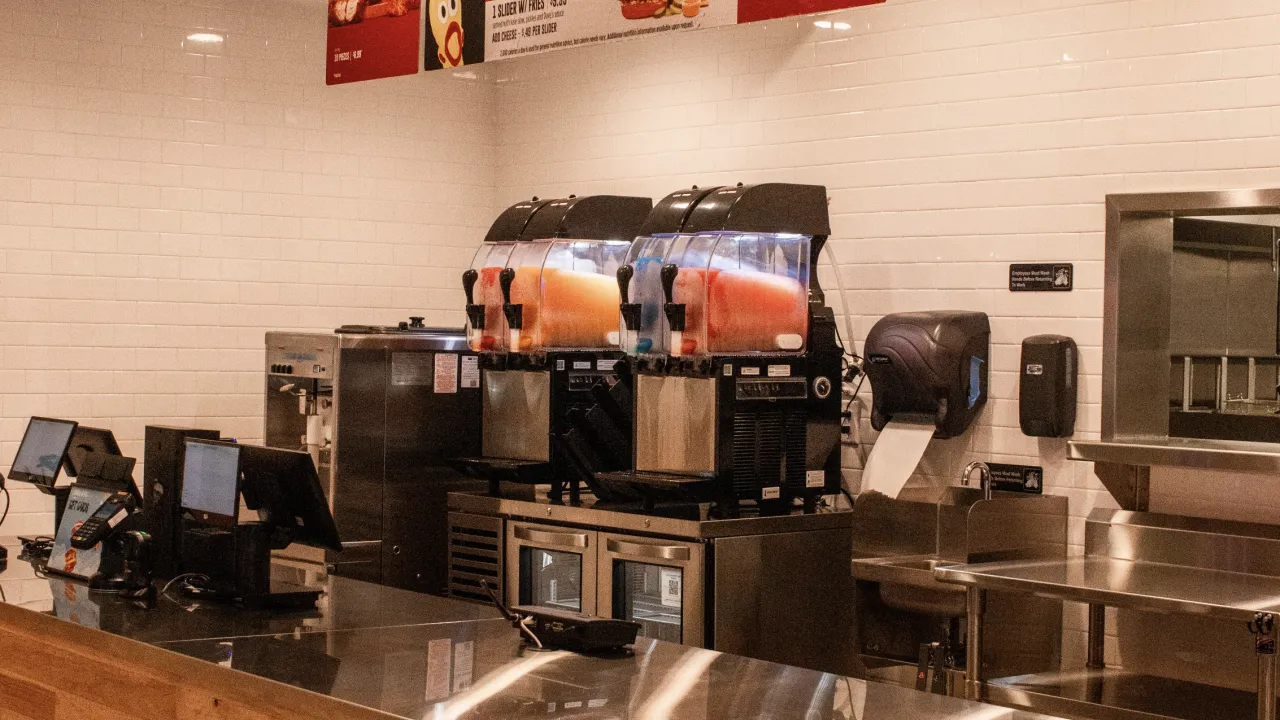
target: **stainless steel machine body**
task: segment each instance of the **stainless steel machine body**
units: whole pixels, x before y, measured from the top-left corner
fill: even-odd
[[[539,499],[500,498],[477,493],[455,493],[450,496],[450,590],[455,597],[487,602],[479,580],[499,585],[508,604],[541,605],[640,621],[642,636],[836,673],[855,670],[852,606],[834,599],[849,597],[852,588],[849,573],[853,516],[849,511],[715,519],[706,505],[690,505],[678,513],[642,512],[638,506],[558,505]]]
[[[855,499],[852,574],[856,582],[856,611],[860,649],[869,677],[939,691],[956,687],[954,680],[964,658],[966,602],[964,587],[939,582],[934,576],[935,567],[1013,558],[1066,558],[1068,501],[1064,497],[997,493],[985,500],[983,489],[952,487],[942,489],[906,488],[896,500],[879,493],[863,493]],[[993,672],[1004,675],[1040,672],[1058,668],[1062,631],[1062,603],[1057,601],[991,593],[985,605],[989,626],[981,662]],[[930,650],[934,663],[922,661],[922,646]],[[933,683],[918,675],[933,673]]]
[[[468,350],[461,330],[435,330],[421,327],[381,328],[360,326],[325,334],[267,333],[265,443],[270,446],[308,449],[312,451],[345,545],[341,554],[303,554],[291,548],[294,559],[327,564],[335,574],[415,590],[442,594],[446,591],[447,492],[482,487],[483,483],[465,478],[446,464],[450,458],[480,450],[480,387],[475,355]]]
[[[999,592],[1087,603],[1090,607],[1088,666],[1005,678],[985,667],[968,682],[969,696],[1007,705],[1105,720],[1209,720],[1252,717],[1275,720],[1276,634],[1280,617],[1280,527],[1098,508],[1087,520],[1085,556],[1067,559],[1000,562],[938,568],[937,578],[968,590],[968,615],[981,619],[978,627],[970,627],[970,651],[983,652],[997,624],[981,601]],[[1139,644],[1125,650],[1126,669],[1108,668],[1102,655],[1107,607],[1119,608],[1120,622],[1142,628]],[[1236,671],[1230,687],[1216,683],[1225,670]],[[1211,622],[1215,637],[1204,633]],[[1144,665],[1167,665],[1165,671]],[[1211,651],[1205,643],[1218,643]]]

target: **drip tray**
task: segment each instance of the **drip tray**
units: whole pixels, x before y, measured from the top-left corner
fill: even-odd
[[[603,487],[621,491],[640,496],[647,501],[700,501],[713,499],[716,493],[716,477],[708,475],[698,475],[694,476],[665,473],[634,471],[600,472],[595,474],[596,481]]]
[[[451,465],[460,472],[470,477],[499,482],[510,482],[522,484],[545,484],[551,482],[550,463],[545,461],[482,457],[476,458],[457,458],[450,461]]]

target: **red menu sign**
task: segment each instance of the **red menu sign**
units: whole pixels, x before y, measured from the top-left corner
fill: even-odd
[[[330,85],[410,74],[418,72],[421,31],[421,0],[328,0],[329,20],[326,82]]]

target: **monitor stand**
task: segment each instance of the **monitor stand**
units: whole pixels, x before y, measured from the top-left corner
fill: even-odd
[[[259,523],[242,523],[233,528],[190,526],[184,529],[182,568],[183,573],[201,573],[211,578],[208,583],[189,584],[181,591],[191,598],[226,603],[253,610],[302,610],[314,608],[323,592],[287,583],[272,583],[270,576],[272,527]]]

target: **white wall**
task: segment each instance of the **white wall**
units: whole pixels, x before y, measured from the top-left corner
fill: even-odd
[[[456,278],[491,220],[494,198],[493,85],[443,73],[330,88],[324,86],[324,6],[302,0],[155,2],[147,0],[62,0],[36,3],[0,0],[0,242],[0,470],[6,471],[30,414],[64,416],[114,429],[127,454],[141,455],[143,428],[148,423],[200,424],[246,439],[261,437],[263,330],[269,328],[331,329],[345,322],[388,323],[413,315],[461,324]],[[4,535],[49,533],[52,523],[48,500],[16,482]],[[223,43],[189,41],[197,31],[223,35]]]
[[[1278,51],[1280,2],[1273,0],[890,0],[884,5],[836,13],[821,19],[850,26],[822,30],[805,18],[569,51],[502,65],[499,200],[507,203],[532,193],[622,191],[660,196],[682,185],[770,181],[822,183],[830,189],[835,245],[861,341],[874,321],[890,311],[955,308],[984,310],[994,323],[990,403],[977,425],[964,438],[933,444],[914,482],[954,484],[967,460],[980,458],[1044,465],[1048,491],[1070,497],[1074,551],[1083,544],[1083,519],[1096,506],[1115,506],[1087,465],[1065,461],[1065,441],[1027,439],[1017,427],[1018,344],[1029,334],[1060,333],[1075,337],[1082,350],[1081,404],[1076,438],[1099,436],[1104,196],[1109,193],[1280,185]],[[1202,479],[1194,474],[1156,474],[1153,510],[1280,522],[1280,485],[1267,476]],[[1077,288],[1070,294],[1010,294],[1006,288],[1009,262],[1073,261]],[[1068,664],[1081,661],[1082,608],[1069,617]],[[857,457],[846,452],[849,480],[858,483]]]
[[[831,189],[835,244],[859,336],[888,311],[949,307],[985,310],[994,325],[991,402],[975,430],[931,448],[917,482],[953,483],[964,462],[977,457],[1045,465],[1049,491],[1070,497],[1076,550],[1089,509],[1111,503],[1086,465],[1065,462],[1063,442],[1024,438],[1016,427],[1017,344],[1027,335],[1055,331],[1076,337],[1084,353],[1079,438],[1098,436],[1104,195],[1110,192],[1279,186],[1280,0],[898,0],[825,17],[850,29],[819,29],[807,18],[585,48],[488,67],[477,81],[440,73],[333,88],[323,86],[323,13],[304,0],[1,2],[7,20],[0,32],[0,461],[8,463],[29,414],[63,415],[113,427],[135,454],[147,422],[208,424],[250,440],[260,435],[261,332],[267,328],[331,328],[343,322],[393,322],[419,309],[432,321],[462,322],[455,279],[496,208],[531,194],[633,192],[659,197],[682,185],[780,180],[825,184]],[[1280,495],[1271,478],[1164,473],[1153,483],[1154,509],[1280,523]],[[1011,295],[1005,289],[1008,262],[1075,261],[1078,288],[1071,294]],[[47,532],[51,521],[43,497],[18,488],[4,534]],[[186,41],[197,30],[225,35],[221,45]],[[856,485],[858,458],[849,451],[845,466]]]

